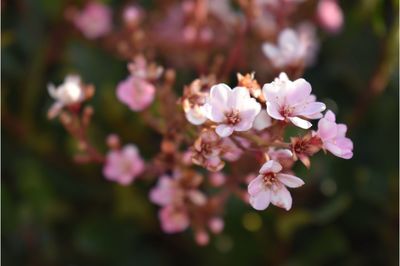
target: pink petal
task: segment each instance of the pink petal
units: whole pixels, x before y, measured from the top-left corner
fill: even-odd
[[[279,59],[281,55],[280,51],[275,45],[268,43],[264,43],[262,46],[262,50],[263,52],[270,61],[274,61],[279,60],[277,61],[281,60]]]
[[[336,117],[334,113],[330,110],[329,109],[326,113],[324,118],[332,122],[335,122],[336,121]]]
[[[282,170],[282,166],[277,162],[273,160],[270,160],[265,163],[264,164],[261,168],[259,172],[260,174],[271,173],[277,173],[281,171]]]
[[[301,128],[306,129],[310,128],[312,125],[309,121],[302,119],[298,117],[289,117],[289,120],[295,125]]]
[[[299,40],[297,34],[293,29],[287,28],[280,33],[280,34],[278,38],[278,43],[281,48],[289,50],[293,50],[292,49],[297,47],[299,43]]]
[[[336,123],[328,120],[329,119],[323,118],[319,120],[318,125],[318,129],[317,133],[319,137],[323,140],[326,140],[334,138],[337,134],[337,127]]]
[[[221,137],[226,137],[230,136],[233,132],[233,127],[223,124],[216,126],[216,133]]]
[[[264,187],[262,176],[258,176],[250,182],[248,186],[248,192],[251,196],[255,196],[261,191],[265,188]]]
[[[286,186],[292,188],[296,188],[301,186],[304,185],[304,181],[301,179],[295,176],[287,174],[279,173],[277,176],[280,182],[284,184]]]
[[[242,107],[246,102],[247,99],[250,99],[250,94],[248,90],[246,88],[242,87],[235,87],[231,92],[229,96],[228,102],[228,106],[234,109],[242,109]]]
[[[311,92],[311,86],[306,80],[302,79],[298,79],[293,82],[292,82],[286,95],[286,104],[291,105],[296,105],[297,103],[305,101],[309,96]]]
[[[324,103],[318,102],[312,102],[314,103],[309,103],[296,108],[295,113],[296,116],[304,116],[306,117],[311,116],[311,119],[313,115],[320,113],[325,110],[326,107]]]
[[[269,206],[271,195],[271,191],[269,190],[263,190],[255,196],[250,196],[250,197],[249,201],[252,207],[257,210],[264,210]]]
[[[289,210],[291,209],[292,203],[292,198],[290,193],[285,186],[282,185],[278,187],[280,188],[272,192],[271,197],[271,203],[276,206],[282,208],[283,208],[288,211]]]
[[[259,131],[269,127],[272,124],[271,119],[266,110],[261,110],[256,117],[253,122],[253,128]]]
[[[279,120],[284,120],[285,118],[280,114],[279,109],[280,111],[280,107],[277,103],[273,102],[267,101],[267,113],[273,118]]]
[[[338,124],[337,127],[337,137],[345,137],[347,130],[347,126],[344,124]]]

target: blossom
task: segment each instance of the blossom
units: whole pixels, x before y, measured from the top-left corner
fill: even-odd
[[[152,84],[145,80],[141,78],[133,76],[129,76],[128,78],[118,84],[117,91],[117,96],[120,101],[128,106],[131,110],[136,111],[141,111],[148,107],[152,103],[154,99],[155,93],[155,88]]]
[[[231,135],[235,131],[246,131],[250,129],[256,116],[261,111],[261,106],[255,99],[250,97],[249,91],[243,87],[237,87],[233,89],[226,85],[221,83],[212,87],[206,104],[208,120],[209,119],[219,124],[216,128],[216,133],[221,137],[226,137]]]
[[[160,206],[164,206],[171,205],[179,203],[181,203],[183,200],[184,195],[182,190],[178,186],[177,182],[168,176],[162,176],[158,181],[158,182],[155,188],[153,188],[150,192],[150,201]]]
[[[295,188],[302,186],[305,183],[299,178],[292,175],[281,173],[282,167],[279,163],[271,159],[262,166],[257,177],[248,184],[248,192],[250,196],[249,202],[255,210],[265,210],[269,205],[271,203],[276,206],[289,210],[292,205],[292,198],[289,191],[286,187]]]
[[[103,174],[108,180],[117,182],[123,185],[127,185],[131,183],[135,178],[143,172],[145,166],[143,161],[139,154],[138,148],[134,145],[126,145],[123,149],[119,150],[112,150],[107,154],[106,163],[103,169]]]
[[[161,176],[158,181],[156,186],[151,190],[149,195],[150,201],[162,207],[171,205],[178,206],[182,206],[188,203],[192,203],[196,205],[201,206],[206,202],[206,196],[199,190],[197,188],[200,184],[203,179],[199,176],[194,174],[194,172],[185,172],[175,171],[172,177],[165,175]]]
[[[323,118],[320,119],[318,123],[318,129],[315,134],[320,138],[323,143],[323,147],[329,151],[336,156],[344,159],[348,159],[352,158],[353,154],[353,143],[350,139],[346,137],[347,126],[343,124],[338,124],[335,122],[336,118],[334,113],[332,111],[328,110]]]
[[[95,39],[101,37],[105,35],[111,31],[112,23],[112,18],[111,9],[107,6],[103,4],[95,2],[90,2],[92,3],[87,4],[85,8],[80,12],[75,15],[73,19],[73,22],[78,29],[84,34],[86,38],[91,39]]]
[[[270,61],[273,66],[277,68],[283,68],[289,66],[306,64],[307,65],[311,64],[317,48],[315,36],[312,26],[309,24],[303,24],[297,31],[290,28],[286,28],[280,32],[277,40],[277,44],[267,42],[262,45],[262,50],[265,55]]]
[[[51,97],[56,100],[56,101],[50,109],[48,113],[49,118],[53,118],[58,115],[58,114],[64,106],[66,106],[78,103],[84,100],[85,94],[81,86],[81,80],[79,76],[73,75],[67,75],[62,84],[56,87],[52,84],[48,84],[48,91]]]
[[[167,233],[176,233],[184,231],[188,227],[190,223],[188,215],[185,209],[180,207],[177,207],[170,205],[160,209],[159,214],[159,219],[161,223],[161,227],[164,232]]]
[[[340,31],[343,25],[343,14],[341,9],[339,5],[336,0],[322,0],[318,2],[317,13],[318,20],[321,26],[322,27],[327,31],[332,33],[336,33]]]
[[[310,122],[304,119],[314,119],[322,117],[321,112],[326,109],[325,104],[315,101],[315,96],[311,95],[311,86],[305,79],[298,79],[294,81],[289,80],[289,79],[285,73],[281,73],[273,82],[264,85],[263,92],[266,99],[267,111],[272,118],[279,120],[289,121],[300,128],[309,129],[312,125]]]

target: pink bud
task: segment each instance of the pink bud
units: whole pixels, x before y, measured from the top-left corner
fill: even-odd
[[[209,176],[209,182],[210,182],[212,186],[217,187],[222,186],[225,182],[226,178],[225,175],[220,172],[216,172],[218,173],[214,173]]]
[[[317,10],[317,14],[318,20],[321,25],[322,28],[331,33],[336,33],[340,31],[342,27],[343,23],[343,14],[341,9],[338,3],[334,0],[321,0],[318,5]]]
[[[118,149],[120,146],[120,140],[118,135],[114,134],[109,134],[111,135],[108,135],[106,142],[109,148],[112,149]]]
[[[204,246],[208,244],[209,242],[209,236],[206,232],[202,230],[203,231],[198,231],[196,234],[195,239],[197,244],[201,246]]]
[[[213,217],[215,218],[210,219],[208,224],[210,229],[213,233],[217,234],[221,233],[224,227],[224,222],[221,218],[217,217]]]

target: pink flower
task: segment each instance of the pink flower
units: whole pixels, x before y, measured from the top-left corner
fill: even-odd
[[[103,169],[103,174],[108,180],[117,182],[123,185],[127,185],[131,183],[135,178],[143,172],[145,166],[143,161],[139,154],[138,148],[134,145],[127,145],[121,150],[112,150],[107,154],[106,163]]]
[[[95,2],[92,2],[88,4],[87,3],[86,7],[73,18],[73,22],[78,29],[84,34],[86,38],[91,39],[95,39],[103,36],[110,32],[112,27],[112,18],[111,9],[107,6],[103,4]]]
[[[323,118],[320,119],[318,123],[318,129],[316,135],[321,139],[323,143],[323,147],[329,151],[336,156],[344,159],[348,159],[352,158],[353,154],[353,143],[350,139],[345,137],[347,129],[347,126],[343,124],[338,124],[335,122],[336,118],[334,113],[332,111],[328,110]]]
[[[315,96],[311,95],[311,86],[305,79],[298,79],[294,81],[289,80],[285,73],[281,73],[273,82],[264,85],[263,89],[264,97],[266,98],[267,112],[273,119],[288,121],[301,128],[306,129],[310,128],[313,125],[305,119],[314,119],[322,117],[321,112],[326,109],[325,104],[315,101]]]
[[[181,232],[188,228],[189,224],[189,218],[187,213],[185,209],[183,208],[179,208],[172,206],[167,206],[159,210],[159,219],[161,223],[161,226],[162,230],[166,233],[176,233]]]
[[[262,45],[262,50],[265,55],[270,61],[273,66],[277,68],[284,68],[288,66],[307,64],[308,65],[312,63],[312,59],[315,55],[317,48],[315,34],[313,27],[309,24],[302,24],[297,31],[290,28],[285,29],[280,32],[277,40],[277,44],[267,42]]]
[[[226,137],[231,135],[235,131],[246,131],[250,129],[256,116],[261,111],[261,106],[255,99],[250,97],[249,91],[243,87],[237,87],[232,90],[230,87],[224,84],[219,84],[212,87],[210,93],[206,106],[208,119],[219,124],[216,128],[216,133],[221,137]]]
[[[253,180],[252,180],[248,186],[248,192],[250,196],[249,202],[255,210],[265,210],[269,205],[271,203],[276,206],[289,210],[292,205],[292,197],[286,187],[295,188],[302,186],[304,183],[301,179],[295,176],[281,173],[282,167],[280,164],[272,160],[270,160],[264,164],[260,170],[259,175]]]
[[[219,217],[213,217],[208,221],[208,225],[212,233],[218,234],[222,232],[224,227],[224,220]]]
[[[153,188],[150,192],[150,201],[160,206],[165,206],[180,203],[183,201],[184,194],[182,189],[180,189],[176,181],[171,178],[168,176],[162,176],[158,181],[158,182],[155,188]]]
[[[120,101],[128,106],[131,110],[136,111],[141,111],[148,107],[152,103],[154,99],[155,93],[155,88],[152,84],[141,78],[135,77],[130,75],[128,78],[118,84],[117,91],[117,96]]]
[[[323,28],[327,31],[332,33],[336,33],[340,31],[343,25],[343,14],[341,9],[339,5],[336,0],[321,0],[318,4],[317,10],[317,14],[318,20]]]

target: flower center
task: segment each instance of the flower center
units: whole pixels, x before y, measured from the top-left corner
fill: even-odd
[[[280,111],[280,113],[283,117],[287,117],[291,115],[293,111],[292,108],[285,106],[286,107],[282,107]]]
[[[263,175],[263,181],[266,186],[270,186],[274,184],[277,181],[276,174],[271,172],[269,173],[267,173]]]
[[[225,112],[226,124],[233,125],[234,125],[238,124],[241,120],[240,116],[239,111],[235,110],[232,110],[226,113]]]

